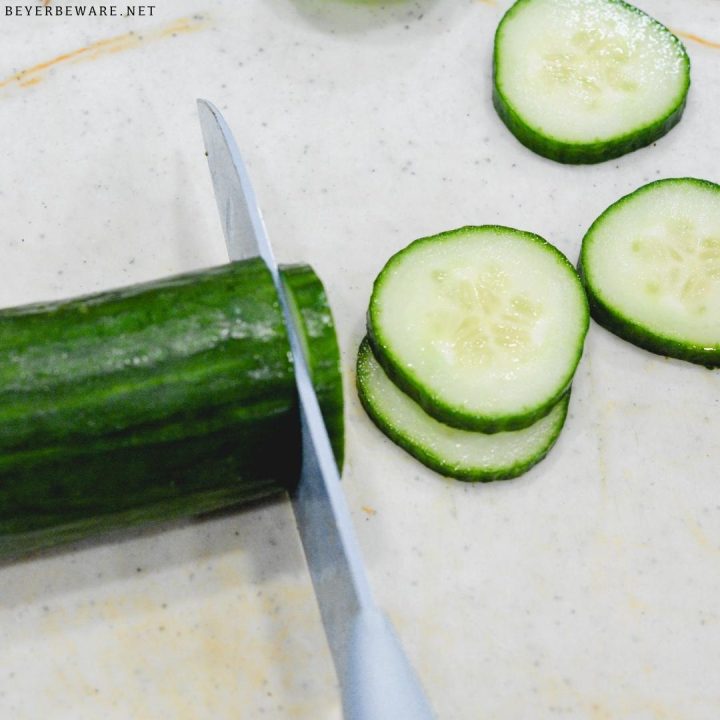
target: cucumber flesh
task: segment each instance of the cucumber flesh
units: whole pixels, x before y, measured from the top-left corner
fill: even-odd
[[[558,250],[538,236],[503,226],[467,227],[416,241],[390,259],[375,282],[368,315],[368,333],[376,356],[394,382],[438,421],[461,429],[495,432],[525,428],[549,412],[568,388],[581,354],[588,323],[588,310],[585,295],[574,268]]]
[[[619,0],[518,0],[505,15],[496,31],[494,59],[494,103],[502,119],[521,142],[540,154],[562,162],[589,163],[610,159],[653,142],[677,123],[681,116],[690,82],[690,63],[682,43],[669,30],[637,8]]]
[[[616,334],[648,350],[709,366],[720,366],[720,186],[704,180],[681,178],[660,180],[644,186],[613,204],[594,222],[583,240],[580,262],[581,272],[588,294],[593,317]]]
[[[486,481],[508,479],[519,476],[545,457],[557,439],[564,423],[569,401],[569,392],[565,393],[545,416],[530,426],[520,430],[490,434],[460,430],[440,423],[425,413],[422,408],[392,383],[373,354],[369,341],[365,339],[359,349],[357,365],[357,382],[360,399],[373,422],[392,440],[428,467],[444,475],[467,481]]]

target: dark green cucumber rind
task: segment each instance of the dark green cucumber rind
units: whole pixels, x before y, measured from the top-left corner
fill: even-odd
[[[280,271],[287,290],[292,310],[299,319],[304,333],[303,341],[311,375],[328,432],[339,472],[342,472],[344,457],[344,403],[339,349],[332,314],[322,282],[310,267],[305,265],[281,266]]]
[[[226,482],[224,487],[202,489],[190,493],[151,502],[143,497],[138,505],[107,514],[87,513],[79,514],[33,511],[33,522],[29,523],[24,519],[0,523],[3,531],[0,535],[0,561],[26,556],[30,553],[59,545],[109,533],[114,529],[124,529],[144,525],[156,525],[185,517],[198,515],[275,496],[283,491],[274,478],[264,482],[256,481],[251,486]]]
[[[294,488],[300,469],[300,437],[296,390],[284,319],[271,276],[261,260],[250,260],[124,290],[63,302],[0,311],[0,556],[18,556],[36,549],[133,524],[190,515],[272,495]],[[319,362],[315,382],[319,396],[335,397],[341,380]],[[342,447],[342,425],[328,424],[331,439]],[[300,292],[300,307],[319,298],[317,293]],[[311,357],[320,358],[322,348],[311,345]],[[309,268],[296,271],[297,283],[310,272]]]
[[[115,448],[144,447],[223,432],[223,428],[245,422],[249,426],[257,414],[294,407],[292,368],[281,310],[269,273],[261,261],[248,261],[114,292],[64,302],[0,311],[0,343],[4,361],[0,361],[0,470],[6,473],[35,462],[53,462],[87,450],[107,452]]]
[[[548,135],[525,121],[505,95],[498,77],[500,64],[499,57],[499,43],[504,24],[519,8],[533,0],[517,0],[502,19],[495,34],[493,58],[493,104],[499,116],[508,128],[521,143],[541,156],[566,164],[593,164],[613,159],[646,146],[661,138],[680,121],[685,107],[690,84],[690,60],[683,44],[668,28],[638,8],[620,0],[609,0],[649,19],[653,23],[669,34],[679,51],[686,69],[686,82],[676,102],[665,115],[641,127],[622,135],[589,143],[572,143]]]
[[[650,332],[643,327],[624,316],[619,312],[607,305],[588,288],[591,313],[595,321],[617,336],[645,350],[664,356],[678,359],[704,366],[711,369],[720,367],[720,345],[708,347],[680,342],[674,339]]]
[[[79,433],[84,438],[131,432],[138,427],[144,436],[157,421],[166,426],[174,417],[181,425],[209,406],[220,407],[233,400],[239,410],[293,389],[291,361],[285,350],[287,337],[275,291],[261,261],[247,261],[113,293],[53,304],[0,311],[0,450],[0,458],[10,449],[30,449],[61,441],[66,443]],[[258,377],[258,358],[262,353],[262,372]]]
[[[589,313],[586,296],[575,269],[569,261],[558,249],[536,234],[503,226],[487,225],[483,226],[467,226],[416,240],[390,258],[374,282],[367,318],[367,336],[377,359],[392,381],[423,408],[430,416],[443,423],[459,429],[489,433],[523,429],[548,414],[553,407],[569,388],[576,368],[582,355],[584,341],[589,325]],[[391,273],[394,264],[403,254],[424,243],[432,243],[451,238],[457,234],[478,229],[517,233],[537,243],[554,256],[560,266],[564,267],[577,281],[578,299],[585,306],[585,320],[577,348],[575,360],[554,393],[543,402],[516,414],[492,415],[469,413],[461,407],[446,402],[440,395],[431,393],[413,372],[404,367],[393,351],[390,342],[383,337],[375,317],[379,312],[377,297],[384,281]]]
[[[428,468],[445,476],[468,482],[486,482],[516,478],[544,459],[556,442],[563,427],[567,414],[570,396],[570,389],[566,390],[557,403],[562,405],[563,411],[546,446],[537,454],[511,466],[492,468],[459,468],[419,443],[409,436],[389,418],[369,398],[369,393],[366,387],[366,373],[363,367],[368,354],[372,354],[372,347],[367,337],[361,343],[358,353],[356,379],[359,398],[363,407],[373,422],[389,439],[402,448]]]
[[[592,270],[588,268],[587,255],[594,240],[594,233],[606,216],[634,198],[658,185],[677,182],[694,184],[720,193],[720,186],[707,180],[692,178],[669,178],[651,182],[624,196],[607,208],[592,224],[583,238],[578,267],[578,272],[587,292],[591,314],[594,320],[611,332],[639,347],[654,353],[683,360],[711,368],[720,367],[720,344],[707,346],[664,335],[642,325],[626,315],[623,311],[614,306],[604,297],[601,289],[593,281]]]
[[[611,140],[584,144],[567,143],[542,134],[525,123],[507,102],[499,89],[493,88],[493,103],[500,117],[515,137],[525,146],[537,154],[549,159],[566,164],[594,164],[610,160],[647,146],[651,144],[669,132],[681,119],[685,106],[685,97],[675,110],[661,119],[638,130]]]

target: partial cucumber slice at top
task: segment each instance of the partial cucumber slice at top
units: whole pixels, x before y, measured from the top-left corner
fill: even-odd
[[[647,145],[663,135],[680,120],[690,82],[690,63],[682,43],[665,27],[638,9],[620,0],[518,0],[504,16],[496,32],[494,55],[494,102],[499,115],[520,142],[543,156],[565,163],[593,163],[613,158]]]
[[[555,442],[563,426],[569,402],[569,390],[548,413],[531,426],[520,430],[490,434],[462,430],[442,424],[425,413],[422,408],[392,383],[374,356],[369,341],[365,339],[359,349],[357,364],[357,383],[360,400],[371,418],[384,434],[428,467],[446,476],[469,481],[487,481],[513,478],[523,473],[544,458]]]
[[[494,432],[526,427],[548,412],[568,387],[582,351],[589,320],[586,297],[574,268],[558,250],[537,235],[500,226],[466,227],[416,241],[392,257],[375,281],[368,314],[368,333],[376,356],[393,380],[433,417],[457,428]]]
[[[584,238],[580,259],[581,273],[588,292],[593,317],[616,334],[648,350],[708,366],[720,366],[720,186],[704,180],[683,178],[660,180],[644,186],[610,206],[592,225]]]

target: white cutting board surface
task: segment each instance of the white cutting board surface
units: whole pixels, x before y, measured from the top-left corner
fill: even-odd
[[[490,103],[491,41],[508,0],[423,0],[373,5],[335,0],[159,0],[150,18],[0,17],[0,306],[87,292],[224,262],[224,249],[195,112],[195,97],[206,97],[221,106],[248,161],[279,260],[311,262],[324,280],[334,308],[344,358],[348,430],[344,486],[375,590],[394,621],[441,720],[511,719],[716,720],[720,703],[720,373],[650,355],[592,325],[576,380],[567,425],[551,456],[521,479],[474,487],[434,475],[383,438],[364,415],[354,393],[353,365],[372,281],[388,256],[418,237],[468,224],[498,223],[536,231],[576,260],[582,234],[596,216],[618,197],[658,177],[690,175],[720,181],[720,4],[712,0],[639,0],[639,5],[685,36],[694,71],[688,106],[682,123],[655,146],[598,166],[568,167],[540,158],[519,145],[500,122]],[[289,505],[280,499],[222,518],[177,523],[163,532],[135,532],[0,567],[0,718],[11,720],[157,720],[286,718],[336,720],[341,716],[334,674]]]

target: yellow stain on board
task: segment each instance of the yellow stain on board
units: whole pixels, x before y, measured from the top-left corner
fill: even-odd
[[[136,48],[153,41],[202,30],[207,26],[207,20],[200,16],[180,18],[165,26],[155,30],[143,33],[130,32],[97,41],[83,47],[59,55],[51,59],[22,70],[0,81],[0,88],[11,87],[27,87],[35,85],[42,81],[49,70],[64,64],[72,64],[94,60],[102,56]]]
[[[711,538],[705,529],[697,519],[688,514],[683,520],[691,536],[699,546],[713,554],[720,554],[720,543],[718,540]]]
[[[702,37],[695,34],[684,32],[676,30],[673,30],[674,34],[682,38],[699,44],[707,47],[720,50],[720,42],[712,41]]]
[[[636,613],[643,614],[649,609],[648,605],[636,596],[630,592],[627,592],[627,602],[630,609]]]
[[[137,574],[112,562],[102,580],[37,593],[14,629],[8,668],[38,689],[38,699],[28,699],[30,715],[40,717],[44,703],[60,697],[82,705],[89,717],[160,718],[195,720],[199,717],[241,718],[266,712],[266,718],[340,718],[337,694],[331,656],[325,644],[321,621],[311,584],[294,562],[301,560],[299,547],[271,571],[263,561],[276,553],[266,546],[226,549],[220,554],[190,538],[178,540],[178,552],[149,549],[148,565]],[[41,648],[38,667],[23,670],[26,644]],[[59,659],[73,658],[69,664]]]
[[[640,717],[655,720],[673,720],[685,716],[675,707],[667,706],[652,698],[644,697],[641,688],[637,695],[626,694],[625,697],[618,697],[614,699],[596,697],[594,693],[589,693],[573,687],[568,681],[555,677],[544,677],[539,682],[538,689],[545,703],[572,712],[572,716],[586,718],[590,720],[617,720],[617,718],[636,718]]]

